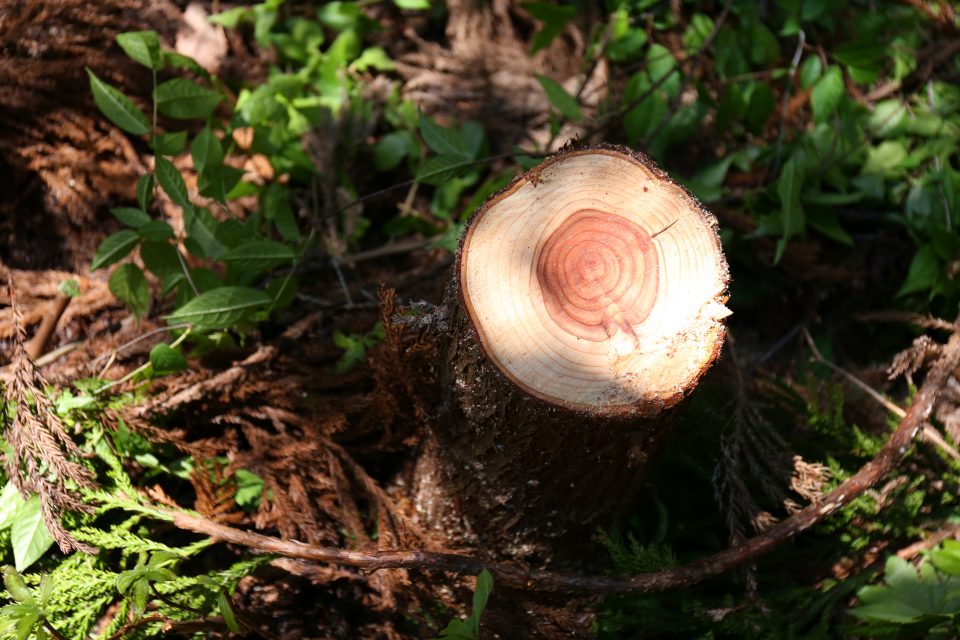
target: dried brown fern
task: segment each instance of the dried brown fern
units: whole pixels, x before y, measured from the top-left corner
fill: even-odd
[[[92,512],[92,507],[77,497],[76,491],[81,488],[94,488],[95,482],[90,471],[75,459],[79,454],[78,448],[69,435],[46,394],[47,382],[25,352],[26,334],[21,312],[15,296],[11,275],[9,279],[9,300],[13,310],[16,333],[14,338],[13,379],[5,389],[8,406],[15,407],[14,413],[5,420],[4,436],[11,446],[12,454],[7,455],[5,461],[6,473],[25,499],[31,493],[39,494],[45,525],[64,553],[74,550],[95,552],[94,548],[74,540],[60,522],[64,511]]]

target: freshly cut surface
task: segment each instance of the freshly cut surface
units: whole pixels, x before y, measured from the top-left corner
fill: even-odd
[[[715,358],[723,341],[728,271],[717,234],[715,218],[643,156],[622,148],[601,147],[563,152],[527,173],[477,211],[462,242],[458,267],[462,299],[488,358],[511,380],[529,394],[553,404],[582,411],[653,415],[679,401],[696,383]]]

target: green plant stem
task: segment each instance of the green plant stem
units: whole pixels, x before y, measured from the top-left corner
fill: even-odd
[[[145,371],[149,368],[150,364],[149,360],[144,363],[118,380],[111,382],[95,391],[93,395],[98,395],[113,387],[124,383],[141,373]],[[188,324],[187,330],[179,336],[175,341],[170,344],[170,348],[175,348],[181,344],[191,333],[191,329]]]

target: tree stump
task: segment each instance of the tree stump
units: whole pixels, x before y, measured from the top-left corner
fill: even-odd
[[[714,217],[646,157],[625,148],[602,146],[561,152],[517,179],[475,212],[461,240],[453,281],[446,296],[450,328],[438,379],[446,402],[432,428],[416,473],[415,502],[424,521],[451,540],[477,546],[495,556],[550,560],[560,538],[595,525],[599,516],[615,514],[630,502],[667,432],[673,408],[691,392],[723,346],[727,272]]]

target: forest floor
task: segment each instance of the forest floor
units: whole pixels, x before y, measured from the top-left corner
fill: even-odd
[[[81,395],[77,382],[93,378],[116,382],[98,420],[126,443],[115,450],[134,485],[157,506],[194,510],[202,524],[132,528],[144,537],[179,549],[204,535],[224,539],[218,526],[321,547],[373,552],[399,549],[484,555],[484,549],[454,548],[419,524],[409,488],[422,437],[437,405],[435,338],[401,318],[407,310],[441,305],[453,264],[452,251],[437,245],[434,226],[395,238],[382,229],[400,210],[437,211],[434,193],[399,170],[372,172],[371,140],[380,136],[346,116],[304,136],[319,179],[290,186],[298,223],[317,228],[322,244],[296,267],[299,286],[294,303],[244,332],[230,331],[217,348],[188,351],[189,369],[148,379],[135,375],[158,344],[170,342],[164,317],[173,310],[154,278],[150,312],[139,319],[111,293],[108,270],[89,270],[98,245],[120,227],[108,209],[134,202],[136,181],[154,162],[149,146],[109,124],[93,104],[84,65],[141,100],[150,93],[149,78],[113,44],[115,33],[153,29],[173,48],[184,20],[183,3],[112,0],[90,9],[85,3],[30,0],[21,8],[0,7],[0,277],[10,282],[0,301],[1,375],[9,390],[24,370],[16,355],[27,348],[47,385]],[[723,197],[708,205],[720,220],[733,274],[728,342],[721,360],[692,400],[630,520],[599,527],[580,571],[591,574],[640,573],[723,550],[814,502],[878,451],[893,420],[875,399],[813,357],[812,343],[870,387],[908,405],[913,383],[888,379],[887,368],[924,330],[923,303],[904,308],[895,296],[915,255],[914,237],[884,219],[887,203],[847,207],[841,217],[850,244],[821,233],[795,234],[781,255],[777,235],[765,233],[741,194],[772,186],[780,160],[760,172],[726,165]],[[892,552],[914,560],[924,542],[956,534],[951,493],[957,480],[953,390],[934,413],[945,435],[922,443],[906,465],[856,505],[794,542],[690,592],[651,596],[546,595],[495,585],[484,626],[510,637],[568,637],[590,627],[603,637],[688,637],[712,630],[717,634],[852,634],[847,608]],[[369,14],[386,28],[372,37],[397,63],[392,72],[366,74],[362,93],[379,109],[394,89],[443,123],[478,121],[490,142],[489,176],[513,172],[512,144],[550,151],[570,138],[624,142],[623,127],[557,121],[535,75],[579,79],[582,109],[598,109],[611,72],[604,61],[589,65],[587,33],[602,12],[595,6],[536,56],[527,55],[538,24],[514,3],[496,1],[477,13],[451,1],[449,13],[423,14],[374,5]],[[213,546],[180,567],[184,573],[201,574],[272,553],[238,580],[229,602],[245,638],[416,638],[437,636],[451,618],[469,613],[474,578],[422,567],[371,570],[296,557],[253,537]],[[164,618],[159,590],[156,618],[133,616],[115,593],[97,613],[91,633],[235,636],[223,610],[203,609]],[[276,55],[257,47],[250,32],[225,32],[219,72],[235,86],[263,84]],[[812,126],[809,89],[784,97],[777,88],[768,122],[746,137],[758,149]],[[707,121],[699,134],[660,159],[671,173],[689,177],[716,159],[731,140]],[[921,342],[898,361],[912,375],[936,355]],[[684,60],[681,27],[659,33],[661,43]],[[49,551],[35,568],[53,572],[69,553]],[[719,21],[725,5],[703,1],[696,8]],[[123,549],[101,562],[122,567],[136,553]],[[371,229],[356,242],[344,240],[361,217]],[[693,12],[660,2],[683,26]],[[73,280],[81,294],[66,300],[61,284]],[[341,212],[352,196],[369,196],[360,205]],[[703,71],[693,61],[683,69],[692,76]],[[787,68],[792,50],[775,56]],[[173,164],[190,164],[187,150]],[[952,292],[934,310],[950,307]]]

